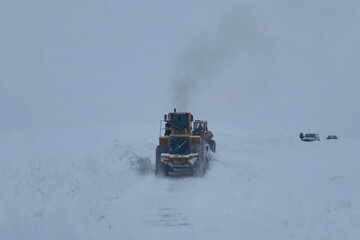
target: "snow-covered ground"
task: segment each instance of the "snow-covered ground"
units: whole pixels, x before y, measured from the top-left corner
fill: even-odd
[[[217,128],[215,132],[218,151],[209,171],[204,177],[186,178],[158,178],[153,175],[154,153],[158,136],[155,126],[114,126],[57,131],[47,130],[34,130],[30,132],[9,133],[0,137],[0,239],[192,239],[350,239],[355,240],[360,238],[360,184],[358,150],[359,140],[339,137],[339,141],[326,141],[323,136],[321,142],[303,143],[298,138],[298,133],[289,132],[268,134],[260,134],[242,129],[233,130]],[[145,164],[151,162],[150,167]]]
[[[360,1],[298,0],[293,1],[241,0],[210,1],[206,0],[153,1],[143,0],[69,0],[57,1],[35,0],[0,0],[0,240],[78,239],[126,239],[248,239],[305,240],[360,239],[360,177],[359,173],[360,97],[359,41]],[[194,178],[158,178],[154,176],[155,149],[158,141],[158,119],[174,107],[181,111],[191,111],[196,119],[206,119],[214,132],[218,151],[206,176]],[[321,142],[302,143],[298,137],[300,131],[320,133]],[[327,134],[338,134],[338,141],[325,141]]]

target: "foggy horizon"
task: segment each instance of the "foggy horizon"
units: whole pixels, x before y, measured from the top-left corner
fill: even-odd
[[[347,1],[340,5],[334,2],[322,1],[300,1],[289,3],[280,0],[273,3],[262,1],[226,1],[218,4],[202,2],[194,3],[190,1],[170,3],[163,1],[153,3],[125,1],[117,2],[109,1],[70,5],[70,1],[54,4],[38,1],[30,3],[24,1],[6,1],[0,11],[2,35],[0,41],[3,50],[1,56],[1,91],[2,131],[45,126],[54,127],[88,125],[120,124],[133,121],[144,122],[160,119],[162,115],[176,107],[220,123],[224,121],[249,122],[272,118],[266,123],[278,127],[278,122],[285,121],[292,127],[310,127],[315,130],[322,127],[359,134],[358,122],[360,115],[357,105],[359,84],[357,80],[359,73],[356,63],[359,53],[357,46],[360,35],[355,25],[359,18],[356,13],[357,2]]]

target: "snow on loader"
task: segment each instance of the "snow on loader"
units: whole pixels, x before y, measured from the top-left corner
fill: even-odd
[[[175,108],[173,112],[168,113],[160,123],[160,131],[159,144],[156,149],[156,158],[155,175],[175,176],[200,176],[205,174],[208,168],[211,155],[211,152],[216,152],[216,144],[213,139],[213,135],[211,131],[208,131],[207,125],[207,121],[193,120],[193,116],[191,113],[183,112],[177,112]],[[165,128],[163,127],[165,123]]]

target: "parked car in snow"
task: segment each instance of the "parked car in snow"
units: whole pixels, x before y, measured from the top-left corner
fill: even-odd
[[[339,138],[335,135],[328,135],[326,139],[329,140],[334,140],[335,138],[335,140]]]
[[[320,141],[320,137],[319,134],[313,133],[305,133],[307,134],[303,135],[300,137],[302,141],[308,142],[319,141]]]

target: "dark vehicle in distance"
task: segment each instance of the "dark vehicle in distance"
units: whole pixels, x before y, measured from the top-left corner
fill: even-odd
[[[329,140],[336,140],[339,138],[335,135],[328,135],[326,139]]]

